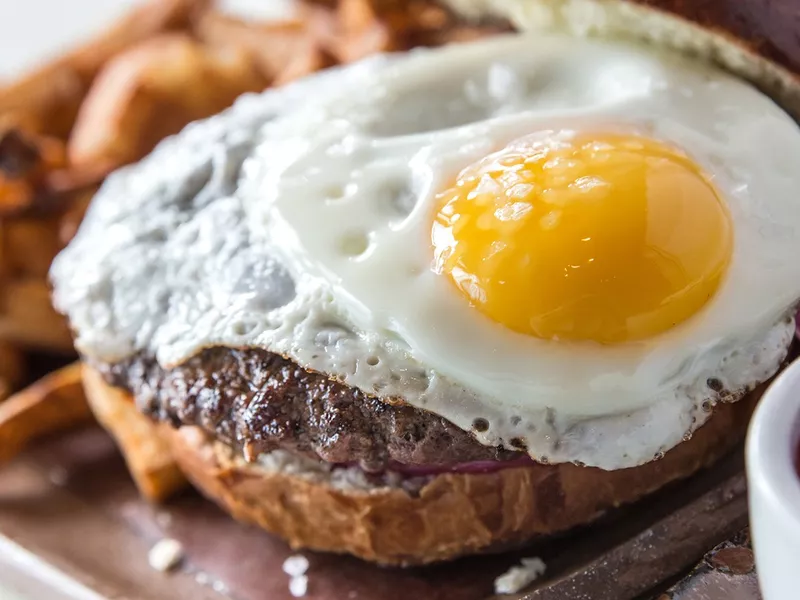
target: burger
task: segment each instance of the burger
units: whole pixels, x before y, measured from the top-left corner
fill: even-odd
[[[800,68],[800,52],[781,11],[792,12],[788,3],[629,1],[453,1],[451,7],[465,18],[510,21],[517,33],[433,49],[377,56],[238,101],[234,107],[161,143],[151,156],[110,176],[95,198],[75,239],[56,260],[51,271],[56,305],[69,319],[84,363],[89,397],[123,394],[151,419],[169,425],[170,452],[196,487],[240,520],[261,526],[297,547],[345,553],[386,565],[416,565],[513,547],[584,524],[711,464],[739,444],[763,385],[783,367],[791,351],[800,287],[799,127],[790,115],[800,109],[794,69]]]

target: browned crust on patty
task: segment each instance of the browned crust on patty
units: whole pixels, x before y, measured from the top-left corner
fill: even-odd
[[[634,502],[670,482],[688,476],[718,459],[743,439],[749,418],[764,385],[734,404],[718,404],[708,422],[661,459],[633,468],[611,471],[566,464],[513,467],[489,474],[445,474],[433,478],[414,494],[399,488],[382,487],[369,490],[334,488],[321,481],[308,479],[293,473],[268,471],[244,461],[226,445],[212,442],[196,427],[183,427],[172,435],[173,457],[197,488],[241,521],[257,525],[287,540],[292,547],[353,554],[368,561],[396,565],[424,564],[509,545],[517,545],[537,537],[554,534],[591,521],[613,507]],[[119,393],[98,379],[88,390],[91,394]]]
[[[522,452],[482,445],[469,433],[438,415],[402,402],[389,403],[316,372],[305,369],[294,362],[264,349],[213,347],[204,350],[174,368],[164,369],[152,358],[140,355],[115,365],[96,365],[109,383],[132,392],[141,411],[155,419],[176,425],[198,426],[213,437],[252,456],[279,448],[331,463],[357,463],[372,471],[380,471],[393,464],[433,466],[476,461],[518,459],[525,456]]]

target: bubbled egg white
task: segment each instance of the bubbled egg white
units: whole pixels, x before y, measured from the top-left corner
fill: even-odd
[[[488,444],[524,443],[533,457],[554,462],[575,461],[610,469],[638,465],[671,448],[705,420],[717,395],[706,383],[713,377],[729,392],[747,389],[771,376],[784,359],[794,331],[790,311],[800,297],[800,175],[791,160],[800,154],[800,130],[785,113],[755,89],[710,67],[635,45],[566,38],[509,36],[490,41],[378,59],[325,73],[288,87],[243,99],[228,113],[191,126],[140,164],[113,175],[95,200],[76,239],[53,266],[56,304],[71,318],[80,351],[100,360],[115,361],[139,351],[154,353],[163,365],[176,364],[207,345],[260,346],[382,397],[398,397],[448,419]],[[649,135],[681,147],[708,173],[728,205],[736,238],[730,269],[718,293],[700,313],[682,325],[652,339],[608,346],[585,342],[550,342],[511,332],[472,309],[444,278],[431,272],[430,228],[435,196],[459,170],[523,135],[560,136],[565,131],[611,130]]]

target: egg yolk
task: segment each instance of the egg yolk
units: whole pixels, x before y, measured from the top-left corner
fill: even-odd
[[[729,213],[704,172],[682,151],[659,141],[633,135],[553,133],[525,139],[463,170],[452,187],[439,194],[432,230],[435,272],[447,275],[463,295],[487,317],[515,331],[544,339],[591,340],[602,343],[615,343],[648,338],[683,322],[704,306],[717,290],[732,256],[733,236]]]

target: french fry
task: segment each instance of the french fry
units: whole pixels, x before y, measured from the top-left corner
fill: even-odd
[[[0,284],[0,339],[26,347],[39,348],[67,353],[74,352],[70,332],[63,317],[54,311],[50,301],[50,292],[45,280],[34,278],[12,279],[4,281]]]
[[[0,136],[0,172],[5,177],[11,179],[21,179],[26,177],[38,168],[42,157],[42,153],[32,140],[17,130],[10,129],[3,132]]]
[[[377,7],[384,10],[379,14],[371,0],[339,0],[334,10],[316,5],[303,5],[300,10],[301,19],[305,24],[313,40],[333,56],[337,62],[348,63],[379,52],[387,52],[402,49],[403,45],[399,36],[401,29],[394,30],[389,24],[393,13],[379,3]],[[406,10],[399,10],[404,15]]]
[[[304,3],[308,5],[319,6],[327,8],[334,8],[340,0],[304,0]]]
[[[249,23],[214,11],[208,11],[197,23],[195,33],[200,40],[213,47],[238,47],[248,52],[264,77],[269,81],[275,80],[299,52],[304,52],[312,43],[312,37],[303,21],[297,20],[266,24]]]
[[[212,115],[227,107],[243,92],[261,90],[269,83],[255,68],[247,54],[234,48],[210,49],[184,35],[175,34],[152,39],[113,59],[100,74],[82,107],[68,145],[68,154],[72,164],[79,167],[96,164],[125,164],[143,157],[162,139],[177,132],[191,121]]]
[[[355,61],[372,54],[391,51],[399,48],[399,43],[393,32],[386,23],[379,19],[369,0],[340,0],[337,10],[341,30],[341,34],[331,48],[334,55],[342,62],[347,63]]]
[[[45,435],[70,428],[93,420],[82,389],[80,364],[76,363],[52,373],[25,389],[12,396],[0,404],[0,464],[14,457],[32,441]]]
[[[188,30],[192,23],[211,7],[213,0],[149,0],[136,7],[98,37],[73,51],[62,59],[68,64],[86,81],[91,81],[111,58],[139,44],[166,32]]]
[[[31,207],[40,195],[43,179],[49,171],[64,167],[67,159],[64,144],[58,139],[35,135],[25,134],[14,128],[0,132],[0,215],[19,213]]]
[[[0,89],[0,127],[20,127],[27,131],[50,135],[66,139],[72,128],[82,102],[93,80],[104,64],[114,56],[139,43],[163,32],[187,29],[192,21],[210,5],[210,0],[150,0],[130,12],[98,37],[55,61],[33,72],[24,78]]]
[[[54,195],[80,193],[90,190],[95,190],[110,172],[114,170],[115,165],[109,164],[100,164],[76,166],[71,166],[67,168],[54,170],[48,173],[45,178],[45,188]]]
[[[24,379],[26,370],[24,357],[18,349],[7,343],[0,341],[0,400],[5,399],[15,388],[21,384]]]
[[[0,286],[3,286],[5,280],[12,276],[10,272],[11,270],[10,257],[6,249],[7,244],[4,241],[5,237],[4,226],[4,220],[0,218]]]
[[[36,194],[34,187],[31,183],[23,179],[13,179],[7,178],[0,174],[0,215],[7,213],[16,213],[21,212],[33,205]]]
[[[143,496],[154,502],[162,502],[189,484],[173,459],[169,441],[162,434],[159,426],[139,412],[127,393],[109,386],[95,370],[85,367],[83,379],[87,398],[96,418],[107,431],[114,437],[123,456],[134,481]]]
[[[60,222],[58,238],[60,243],[64,246],[70,242],[77,232],[80,225],[92,199],[97,190],[97,187],[90,187],[79,191],[72,195],[68,208],[63,213],[60,218]]]
[[[507,33],[508,29],[498,26],[496,27],[488,26],[459,25],[440,32],[432,32],[430,36],[426,39],[427,45],[439,46],[454,43],[467,43],[503,33]]]
[[[314,4],[301,4],[298,8],[299,19],[304,25],[310,34],[312,39],[328,49],[337,41],[341,33],[341,24],[336,10]]]
[[[451,25],[451,16],[445,9],[438,5],[432,4],[427,0],[410,0],[410,1],[400,17],[401,22],[396,18],[390,19],[388,23],[393,30],[400,31],[404,31],[408,29],[423,31],[441,31]]]
[[[84,82],[76,70],[61,60],[32,73],[24,78],[5,87],[0,87],[0,129],[17,128],[36,133],[53,136],[65,139],[70,131],[88,87],[88,82]]]

